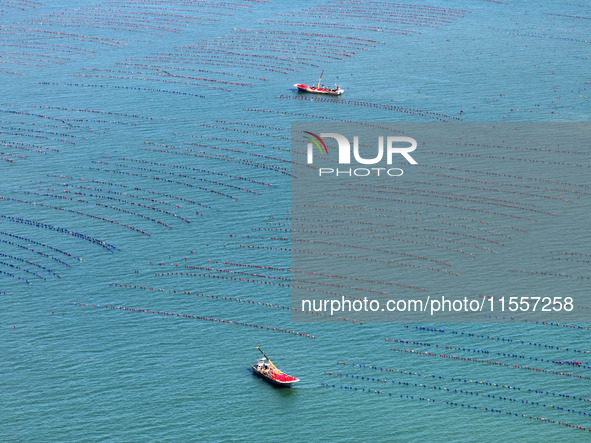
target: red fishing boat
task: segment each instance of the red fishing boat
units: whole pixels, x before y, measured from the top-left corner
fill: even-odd
[[[291,387],[293,383],[300,382],[298,378],[291,376],[279,370],[264,353],[258,346],[257,348],[263,354],[263,358],[259,358],[256,365],[252,366],[253,373],[268,382],[276,386],[285,387]]]
[[[332,95],[339,95],[343,94],[344,90],[339,87],[341,86],[337,85],[333,88],[320,87],[320,84],[324,70],[323,70],[318,83],[317,86],[310,86],[302,84],[295,84],[294,86],[298,88],[298,91],[305,92],[321,94]]]

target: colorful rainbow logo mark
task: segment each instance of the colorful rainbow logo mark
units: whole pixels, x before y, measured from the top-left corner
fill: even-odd
[[[317,142],[319,141],[322,145],[323,146],[326,153],[328,156],[328,152],[327,147],[323,140],[317,135],[313,133],[307,131],[303,131],[304,133],[309,134],[316,138],[308,137],[304,137],[306,138],[314,143],[319,149],[322,155],[323,152],[321,147],[319,143]],[[319,140],[317,141],[314,139]]]

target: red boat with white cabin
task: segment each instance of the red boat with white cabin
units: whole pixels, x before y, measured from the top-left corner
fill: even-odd
[[[302,84],[296,84],[293,86],[297,87],[299,92],[305,92],[321,94],[337,96],[343,94],[344,90],[337,85],[333,88],[328,88],[320,86],[321,79],[324,72],[323,70],[318,83],[317,86],[310,86]]]

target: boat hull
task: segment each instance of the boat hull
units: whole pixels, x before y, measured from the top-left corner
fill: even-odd
[[[313,86],[309,86],[301,84],[296,84],[294,85],[298,90],[300,92],[304,92],[320,94],[336,96],[343,94],[344,90],[339,88],[334,89],[322,88],[318,88]]]
[[[253,365],[251,368],[253,373],[271,384],[275,386],[287,388],[289,388],[295,383],[299,381],[300,380],[296,378],[295,380],[286,382],[276,380],[270,377],[264,373],[259,371],[256,366],[257,365]]]

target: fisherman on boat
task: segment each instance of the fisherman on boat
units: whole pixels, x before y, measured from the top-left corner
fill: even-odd
[[[277,370],[270,365],[271,364],[265,362],[265,358],[259,358],[257,361],[257,369],[262,373],[271,377],[278,372],[277,371]]]

